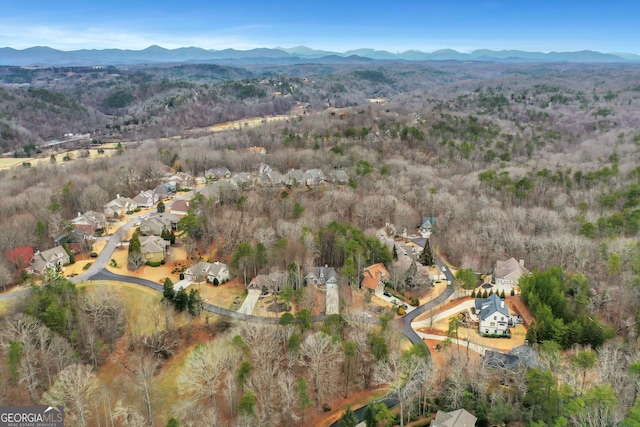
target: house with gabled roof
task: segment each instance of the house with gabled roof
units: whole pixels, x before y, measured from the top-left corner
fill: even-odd
[[[179,216],[185,216],[189,212],[190,206],[190,201],[181,199],[173,202],[170,207],[169,212],[170,213]]]
[[[247,189],[253,187],[255,180],[254,176],[246,172],[240,172],[233,175],[231,179],[239,188],[243,189]]]
[[[325,180],[325,176],[323,171],[319,169],[309,169],[304,173],[305,179],[305,185],[310,186],[316,186],[324,184]]]
[[[306,185],[305,174],[302,170],[298,169],[291,169],[284,175],[283,180],[284,185],[291,187],[297,187]]]
[[[345,185],[349,183],[349,176],[344,169],[335,169],[328,172],[328,181],[334,184],[339,185]]]
[[[70,263],[70,258],[66,251],[60,245],[42,252],[36,252],[30,262],[30,267],[34,274],[41,274],[48,268],[53,268],[62,267]]]
[[[487,298],[477,298],[475,301],[475,310],[479,317],[479,332],[483,335],[509,335],[509,323],[511,315],[508,307],[505,302],[496,294],[492,294]]]
[[[163,230],[173,231],[177,230],[177,225],[180,219],[180,217],[169,212],[159,213],[155,212],[148,215],[148,216],[141,220],[139,227],[140,231],[143,235],[153,235],[157,236],[161,235]]]
[[[288,274],[284,272],[273,272],[268,274],[260,274],[253,278],[247,286],[247,291],[256,291],[258,290],[262,293],[263,290],[268,290],[274,292],[281,292],[288,283]]]
[[[211,263],[203,261],[199,261],[199,262],[185,270],[184,275],[185,278],[193,282],[201,282],[206,281],[212,283],[216,280],[220,283],[227,281],[230,277],[228,268],[226,264],[218,262]]]
[[[487,350],[483,356],[483,363],[485,366],[497,369],[513,369],[519,367],[523,367],[527,369],[532,368],[541,368],[543,365],[539,358],[538,352],[532,347],[525,343],[526,344],[516,347],[515,347],[506,354],[492,350]]]
[[[78,213],[78,216],[71,220],[71,222],[75,231],[81,234],[85,237],[95,237],[106,228],[107,223],[107,219],[105,214],[93,211],[88,211],[83,214]]]
[[[312,284],[322,285],[333,284],[337,284],[338,276],[334,268],[329,267],[326,265],[322,267],[308,267],[303,270],[305,274],[304,279],[306,285]]]
[[[265,147],[254,146],[250,146],[252,147],[249,147],[249,152],[252,153],[263,155],[266,155],[267,152]]]
[[[421,234],[426,234],[431,232],[435,226],[436,224],[436,217],[423,217],[421,226],[420,226],[419,230]]]
[[[261,162],[258,166],[258,175],[262,175],[266,173],[270,172],[273,170],[271,166],[263,162]]]
[[[103,208],[104,210],[104,214],[108,217],[112,217],[117,214],[118,216],[123,215],[127,212],[133,211],[137,208],[137,204],[130,198],[126,197],[122,197],[118,194],[116,198],[105,204]]]
[[[205,171],[205,179],[210,180],[217,180],[231,177],[231,172],[225,167],[214,167],[216,168],[212,168]]]
[[[183,172],[179,172],[175,174],[168,177],[166,181],[173,184],[176,189],[185,190],[190,190],[196,187],[196,181],[194,177],[187,173]]]
[[[473,415],[464,409],[460,409],[450,412],[446,412],[438,410],[435,418],[431,422],[430,427],[474,427],[476,424],[477,418]]]
[[[512,257],[505,261],[497,260],[494,272],[494,278],[496,287],[510,287],[517,286],[519,278],[524,275],[529,275],[529,270],[524,267],[524,260],[518,261]]]
[[[361,283],[363,287],[368,289],[379,295],[383,293],[385,285],[384,281],[390,278],[390,274],[386,268],[383,263],[377,263],[372,265],[365,268],[363,274],[363,279]]]
[[[159,195],[152,190],[144,190],[146,191],[141,191],[138,195],[133,198],[133,200],[137,205],[139,207],[144,207],[149,208],[159,201]]]
[[[280,186],[283,182],[283,176],[277,171],[270,171],[262,174],[257,178],[257,183],[262,186],[273,187]]]
[[[206,198],[218,202],[224,197],[231,197],[237,193],[239,189],[237,185],[234,181],[225,179],[209,183],[200,189],[199,192],[201,194]]]
[[[167,252],[167,247],[169,246],[169,242],[165,240],[160,237],[154,235],[151,235],[140,238],[141,252],[145,259],[149,263],[157,263],[165,260]]]

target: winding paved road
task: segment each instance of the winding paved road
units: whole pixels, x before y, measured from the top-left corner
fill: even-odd
[[[118,244],[140,217],[136,216],[122,226],[112,235],[99,255],[89,269],[81,274],[69,279],[73,283],[101,280],[126,282],[141,285],[159,292],[163,292],[163,286],[143,278],[119,275],[108,271],[106,267],[112,256]],[[412,344],[425,343],[411,326],[412,321],[421,314],[443,303],[455,292],[452,286],[446,286],[445,291],[429,302],[418,307],[399,319],[395,320],[395,324],[402,333],[409,339]],[[211,304],[205,302],[204,309],[209,312],[232,319],[267,324],[278,324],[279,318],[275,317],[263,317],[242,313]],[[434,261],[444,273],[450,284],[453,279],[453,275],[438,256],[433,254]],[[30,292],[30,287],[0,295],[0,300],[15,298]],[[312,322],[321,322],[327,319],[325,315],[311,317]],[[183,199],[190,196],[192,192],[189,192],[173,200]],[[166,207],[170,209],[172,203]]]
[[[446,286],[445,291],[429,302],[418,307],[401,318],[396,320],[395,323],[401,332],[409,339],[412,344],[418,344],[420,343],[424,345],[424,341],[422,339],[411,326],[412,321],[421,314],[431,309],[436,307],[446,301],[454,292],[453,286]],[[436,263],[443,271],[446,277],[447,281],[453,281],[453,275],[443,262],[437,255],[433,254],[433,258]],[[445,265],[445,269],[441,268]]]

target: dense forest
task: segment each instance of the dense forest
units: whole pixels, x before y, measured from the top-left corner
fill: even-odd
[[[297,266],[330,264],[351,279],[341,284],[343,314],[319,326],[300,321],[278,326],[234,324],[193,320],[193,335],[173,321],[173,308],[158,302],[155,332],[128,331],[125,310],[101,288],[78,290],[58,277],[12,309],[1,325],[3,403],[67,402],[78,425],[165,425],[170,415],[185,425],[200,425],[196,413],[230,425],[300,425],[335,397],[383,386],[402,395],[404,416],[462,407],[474,412],[482,425],[638,426],[638,322],[640,314],[640,155],[640,69],[634,65],[580,64],[401,63],[373,61],[368,65],[253,66],[250,70],[210,65],[84,69],[0,69],[0,145],[9,156],[26,157],[25,148],[69,133],[90,133],[97,142],[122,142],[121,149],[109,155],[0,170],[0,252],[27,245],[46,250],[79,211],[98,210],[118,194],[132,196],[162,182],[163,175],[181,170],[202,178],[206,169],[222,166],[233,172],[256,172],[262,162],[283,173],[291,169],[345,170],[349,183],[310,188],[253,187],[225,193],[216,200],[196,199],[181,238],[194,253],[214,245],[220,259],[240,265],[239,247],[253,257],[252,274]],[[446,366],[437,367],[416,347],[406,353],[387,316],[374,323],[349,307],[356,280],[367,262],[393,262],[373,234],[387,224],[413,232],[425,217],[437,217],[430,245],[453,265],[490,275],[497,259],[521,258],[534,273],[522,283],[522,296],[537,320],[527,336],[542,356],[539,368],[495,373],[453,351],[448,352]],[[174,358],[180,357],[175,400],[154,392],[153,384]],[[213,124],[270,115],[291,115],[286,119],[214,134],[205,128]],[[120,377],[132,387],[108,388],[99,372],[112,358],[122,365]],[[0,283],[4,288],[22,279],[14,265],[0,263]],[[393,422],[393,415],[378,406],[378,426]],[[153,347],[170,342],[172,351],[154,358]],[[252,146],[264,147],[267,155],[247,150]],[[85,386],[85,397],[71,394]],[[304,294],[295,299],[305,309]],[[203,330],[208,339],[194,339]]]

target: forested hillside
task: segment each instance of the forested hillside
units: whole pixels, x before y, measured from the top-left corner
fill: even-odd
[[[128,417],[154,425],[167,424],[151,408],[199,425],[192,415],[195,409],[240,425],[305,425],[304,418],[337,395],[391,384],[407,394],[407,407],[418,413],[466,406],[492,422],[513,425],[620,425],[629,414],[637,419],[640,256],[640,68],[631,65],[591,64],[375,63],[368,65],[255,66],[251,70],[195,65],[98,69],[1,69],[0,145],[23,156],[22,146],[72,133],[90,132],[100,142],[123,142],[114,154],[0,170],[0,252],[27,245],[44,249],[52,246],[65,221],[121,195],[133,196],[162,182],[163,175],[181,171],[200,177],[213,166],[254,174],[262,162],[283,173],[293,169],[345,170],[348,183],[309,188],[257,186],[223,193],[217,200],[196,199],[183,235],[193,252],[215,245],[219,259],[231,262],[243,243],[267,255],[251,265],[254,274],[292,266],[329,264],[357,280],[365,262],[387,262],[374,233],[389,223],[411,234],[426,216],[437,218],[430,245],[453,265],[490,275],[497,259],[521,258],[534,273],[522,283],[522,297],[537,319],[528,336],[532,345],[540,345],[545,366],[526,372],[506,372],[502,378],[452,356],[446,369],[431,370],[419,353],[402,357],[396,333],[349,312],[351,291],[341,293],[344,321],[311,330],[302,324],[281,328],[207,325],[208,336],[198,346],[176,327],[168,328],[188,351],[180,356],[178,396],[194,398],[192,407],[140,391],[129,401],[129,390],[105,387],[115,396],[101,397],[99,412],[117,414],[121,426]],[[146,350],[145,338],[130,338],[121,323],[120,308],[106,296],[115,332],[107,336],[94,318],[83,330],[77,323],[93,313],[88,295],[62,287],[63,295],[47,297],[75,310],[64,320],[48,319],[47,308],[31,299],[23,309],[41,323],[11,317],[0,330],[4,355],[2,382],[27,390],[31,403],[56,389],[55,374],[75,369],[78,362],[99,367],[114,353],[129,351],[116,340],[130,339],[129,378],[144,375],[170,363],[136,356]],[[61,363],[26,379],[10,362],[19,352],[15,327],[60,335]],[[289,119],[215,133],[202,128],[225,121],[290,113]],[[232,374],[215,376],[216,384],[202,384],[195,372],[225,369]],[[5,262],[0,273],[7,283],[18,281],[18,272]],[[418,383],[395,381],[408,371]],[[27,341],[48,357],[40,342]],[[101,340],[101,353],[91,345],[91,340]],[[266,154],[248,150],[264,146]]]

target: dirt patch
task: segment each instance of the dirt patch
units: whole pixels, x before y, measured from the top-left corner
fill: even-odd
[[[350,393],[349,398],[340,397],[328,403],[333,408],[339,408],[326,413],[322,412],[318,409],[311,409],[306,411],[305,416],[305,425],[321,427],[325,427],[329,426],[341,418],[348,405],[355,410],[384,396],[386,391],[382,389],[376,389],[374,390],[364,390],[354,393]]]
[[[508,305],[512,312],[520,315],[523,319],[525,327],[528,329],[531,325],[534,319],[533,315],[531,313],[522,300],[520,295],[516,295],[518,296],[506,297],[505,299]]]

